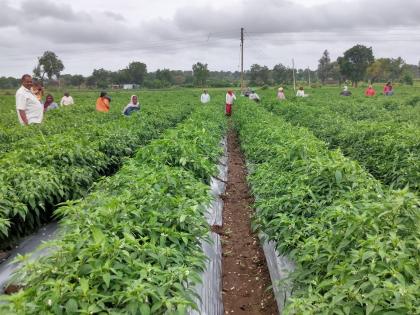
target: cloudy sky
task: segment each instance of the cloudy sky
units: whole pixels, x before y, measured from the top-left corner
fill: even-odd
[[[278,63],[290,65],[293,57],[297,67],[316,67],[323,50],[328,49],[333,60],[354,44],[372,45],[375,57],[401,57],[409,63],[417,64],[420,59],[420,0],[212,0],[35,0],[0,0],[0,76],[17,76],[32,71],[39,56],[46,50],[54,51],[65,64],[64,73],[89,75],[95,67],[116,70],[125,67],[130,61],[141,61],[146,63],[149,71],[164,68],[190,70],[192,64],[198,61],[208,63],[210,70],[240,70],[240,28],[245,27],[245,69],[254,63],[271,67]]]

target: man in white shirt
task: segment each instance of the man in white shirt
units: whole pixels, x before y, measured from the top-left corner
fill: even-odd
[[[63,106],[73,105],[74,103],[74,99],[73,101],[72,95],[71,97],[67,91],[62,98],[60,102],[60,105]]]
[[[21,82],[22,86],[17,90],[16,95],[16,108],[19,121],[22,125],[35,124],[39,124],[42,122],[44,109],[42,104],[34,94],[30,90],[33,84],[31,75],[26,74],[22,76]]]
[[[205,104],[206,103],[210,102],[210,95],[209,95],[207,90],[204,90],[202,95],[201,96],[201,103]]]

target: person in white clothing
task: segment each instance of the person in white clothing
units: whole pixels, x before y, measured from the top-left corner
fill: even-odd
[[[303,87],[300,87],[297,92],[296,96],[299,97],[305,97],[307,96],[304,91]]]
[[[210,95],[209,95],[207,90],[204,90],[202,95],[201,93],[201,99],[200,97],[201,103],[203,103],[204,104],[210,102]]]
[[[253,90],[249,96],[249,99],[252,100],[256,101],[254,102],[259,102],[260,100],[260,96],[259,98],[258,94],[254,91]]]
[[[31,75],[26,74],[22,76],[21,82],[22,86],[17,90],[16,95],[16,109],[19,121],[23,125],[36,124],[40,124],[43,119],[44,107],[42,103],[38,99],[31,91],[31,88],[33,84]]]
[[[62,98],[60,102],[60,105],[63,106],[73,105],[74,103],[74,99],[73,101],[72,95],[71,97],[67,91]]]
[[[227,92],[226,97],[226,109],[225,114],[228,116],[230,116],[232,112],[232,106],[234,102],[235,99],[236,101],[236,97],[235,95],[231,89],[230,88]]]

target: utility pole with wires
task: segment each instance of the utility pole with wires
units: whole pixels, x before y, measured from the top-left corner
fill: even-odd
[[[244,40],[244,29],[242,26],[241,31],[241,92],[243,92],[244,88],[244,81],[243,64],[243,58]]]
[[[311,83],[311,77],[309,65],[307,69],[308,69],[308,84],[310,87]]]
[[[294,60],[292,57],[292,64],[293,80],[293,84],[294,90],[296,93],[296,84],[295,71],[295,67]]]

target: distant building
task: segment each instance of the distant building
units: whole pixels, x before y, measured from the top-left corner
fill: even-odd
[[[125,90],[138,89],[140,86],[137,84],[123,84],[123,89]]]

